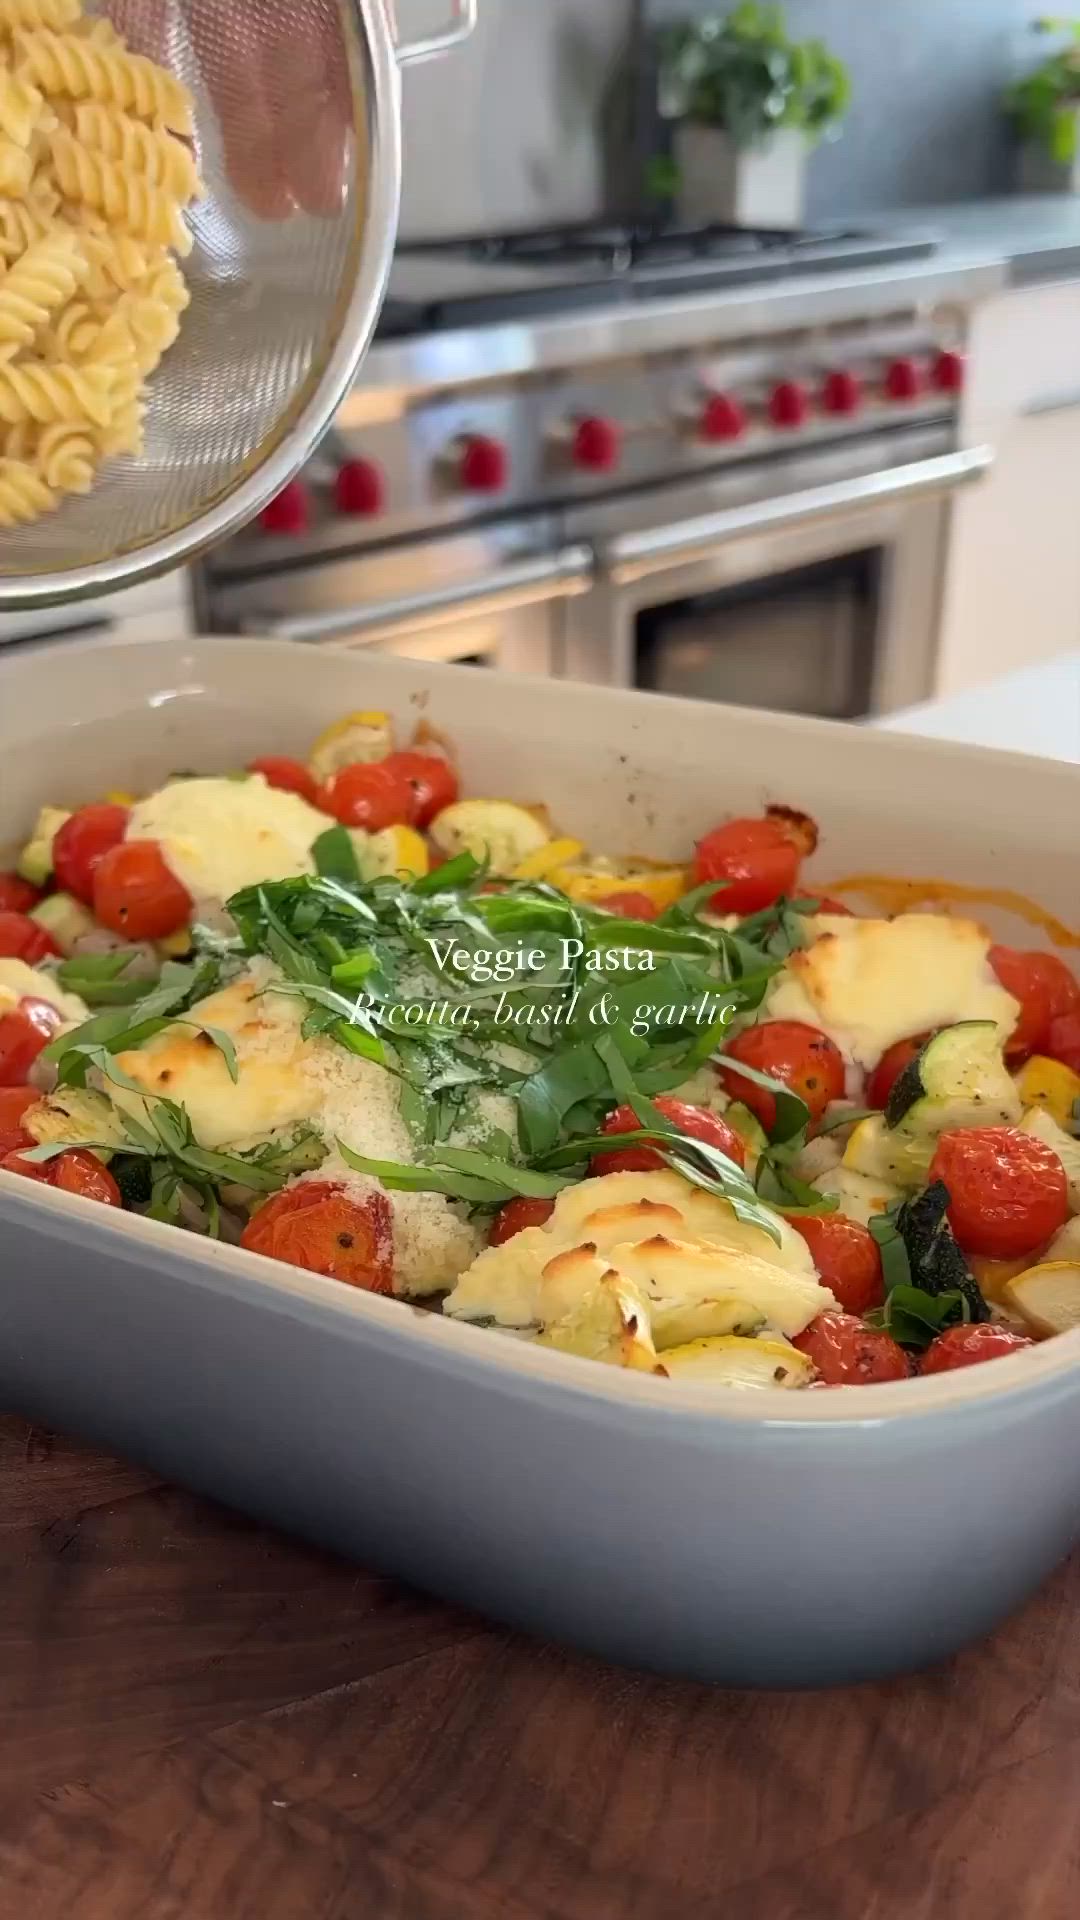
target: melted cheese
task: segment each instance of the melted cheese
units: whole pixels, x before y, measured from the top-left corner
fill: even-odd
[[[819,916],[813,924],[818,936],[807,950],[794,953],[769,992],[762,1017],[801,1021],[825,1031],[850,1062],[871,1069],[892,1044],[911,1035],[968,1020],[994,1021],[1004,1041],[1012,1033],[1019,1015],[1018,1003],[997,981],[989,962],[990,937],[973,922],[914,912],[890,921]]]
[[[126,838],[157,840],[169,866],[195,900],[224,901],[245,887],[315,871],[310,847],[331,822],[298,795],[270,787],[261,774],[241,780],[202,778],[174,781],[132,807]]]
[[[65,1022],[76,1025],[88,1018],[88,1008],[78,996],[64,991],[51,974],[32,968],[23,961],[15,958],[0,958],[0,1014],[11,1010],[24,998],[29,997],[47,1001],[61,1013]]]

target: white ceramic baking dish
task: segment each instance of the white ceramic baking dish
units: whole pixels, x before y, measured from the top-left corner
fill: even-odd
[[[506,1620],[622,1661],[740,1684],[830,1684],[909,1668],[947,1654],[1006,1616],[1080,1538],[1080,1332],[986,1367],[907,1384],[798,1395],[710,1394],[542,1351],[0,1175],[0,1387],[4,1403],[125,1452],[194,1487]],[[0,666],[0,841],[19,838],[42,801],[75,804],[112,786],[144,787],[180,765],[222,770],[269,750],[300,751],[330,718],[363,705],[393,708],[405,730],[422,715],[456,739],[470,790],[549,801],[561,825],[606,849],[680,855],[718,817],[775,799],[813,811],[825,830],[816,872],[884,871],[1019,888],[1066,918],[1076,905],[1079,773],[1056,764],[756,713],[256,641],[71,646]]]

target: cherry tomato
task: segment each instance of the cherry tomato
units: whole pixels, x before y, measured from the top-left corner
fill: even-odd
[[[1068,1066],[1076,1073],[1080,1073],[1080,1013],[1068,1012],[1051,1019],[1046,1045],[1048,1055]]]
[[[544,1225],[554,1210],[554,1200],[540,1198],[518,1197],[503,1205],[493,1219],[489,1233],[489,1244],[495,1246],[503,1244],[528,1227]]]
[[[931,1375],[970,1366],[1031,1347],[1036,1343],[1030,1338],[993,1323],[954,1326],[936,1337],[919,1362],[919,1374]]]
[[[633,890],[615,891],[597,903],[609,912],[625,918],[647,922],[656,921],[660,910],[647,894]]]
[[[42,1100],[41,1092],[30,1085],[0,1086],[0,1157],[33,1144],[32,1136],[28,1133],[22,1124],[23,1117],[30,1108]]]
[[[393,1293],[393,1218],[389,1198],[376,1190],[361,1200],[352,1197],[343,1185],[330,1181],[310,1181],[278,1194],[258,1209],[245,1228],[241,1242],[245,1248],[314,1273],[320,1273],[361,1289],[384,1294]]]
[[[297,794],[314,806],[316,802],[318,784],[315,777],[301,761],[284,756],[263,756],[252,761],[247,768],[248,773],[261,774],[272,788]]]
[[[2,1164],[6,1170],[49,1185],[57,1189],[110,1206],[120,1208],[122,1203],[119,1187],[108,1169],[87,1149],[70,1149],[46,1162],[28,1162],[17,1152],[7,1155]]]
[[[845,1313],[860,1317],[884,1301],[884,1285],[880,1251],[870,1232],[863,1226],[839,1213],[793,1217],[790,1222],[809,1246],[822,1283],[831,1290]]]
[[[991,965],[1001,985],[1018,1001],[1020,1010],[1017,1023],[1005,1046],[1006,1057],[1014,1061],[1025,1059],[1040,1049],[1048,1031],[1050,1016],[1050,1004],[1045,982],[1038,969],[1032,965],[1038,956],[1001,946],[993,946],[989,955]]]
[[[900,1346],[884,1331],[867,1328],[859,1319],[847,1314],[828,1311],[819,1315],[804,1332],[794,1338],[792,1344],[811,1360],[822,1382],[827,1386],[864,1385],[909,1378],[911,1371],[909,1361]]]
[[[27,915],[42,897],[42,891],[13,872],[0,872],[0,912],[14,912]]]
[[[407,778],[384,762],[351,764],[327,780],[319,790],[318,805],[345,825],[375,832],[393,825],[413,823],[414,792]]]
[[[845,1068],[842,1054],[832,1041],[819,1030],[801,1022],[780,1020],[749,1027],[726,1047],[723,1059],[743,1063],[771,1076],[804,1100],[814,1120],[820,1119],[832,1101],[843,1098],[845,1090]],[[738,1074],[736,1068],[723,1065],[718,1069],[722,1084],[731,1097],[747,1106],[770,1136],[775,1125],[776,1108],[774,1095]]]
[[[62,824],[54,838],[52,851],[54,875],[58,887],[88,905],[92,904],[94,892],[94,872],[101,858],[124,840],[129,817],[128,809],[118,804],[102,803],[82,807]]]
[[[745,1158],[744,1143],[722,1118],[706,1109],[680,1101],[670,1096],[659,1096],[654,1103],[660,1112],[687,1136],[704,1142],[717,1149],[738,1165],[743,1166]],[[595,1176],[621,1172],[645,1172],[664,1168],[665,1163],[658,1148],[639,1145],[624,1150],[595,1154],[590,1161],[590,1173]],[[629,1105],[616,1108],[602,1123],[601,1133],[616,1135],[640,1130],[642,1124]]]
[[[794,889],[802,855],[784,824],[772,818],[733,820],[713,830],[696,845],[694,864],[694,885],[700,885],[712,880],[728,882],[709,902],[711,910],[719,914],[749,915],[766,907]]]
[[[17,911],[0,911],[0,958],[18,958],[30,966],[35,966],[48,956],[58,954],[60,950],[49,933],[28,915]]]
[[[380,765],[407,781],[412,794],[411,824],[423,830],[446,807],[457,801],[460,789],[457,772],[445,756],[415,751],[403,751],[390,754]]]
[[[188,922],[193,904],[188,892],[167,865],[156,841],[128,840],[103,855],[94,870],[94,913],[106,928],[133,941],[164,939]]]
[[[929,1032],[898,1041],[886,1051],[868,1077],[865,1090],[866,1105],[883,1111],[895,1082],[903,1071],[917,1055],[930,1037]]]
[[[1068,1207],[1066,1174],[1058,1155],[1041,1141],[1015,1127],[953,1130],[940,1135],[930,1169],[930,1181],[943,1180],[951,1197],[947,1216],[963,1251],[1008,1260],[1039,1248],[1065,1223]]]
[[[29,1072],[38,1055],[55,1035],[62,1023],[62,1016],[50,1002],[33,997],[24,997],[16,1007],[0,1015],[0,1087],[19,1087],[25,1084]]]

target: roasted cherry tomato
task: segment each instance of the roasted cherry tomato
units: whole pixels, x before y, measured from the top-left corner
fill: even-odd
[[[272,788],[297,794],[312,805],[316,803],[318,782],[306,765],[300,761],[286,756],[263,756],[252,761],[249,765],[247,771],[254,774],[261,774]]]
[[[489,1244],[494,1246],[503,1244],[528,1227],[544,1225],[554,1210],[554,1200],[542,1198],[518,1197],[503,1205],[493,1219],[489,1232]]]
[[[883,1111],[895,1082],[903,1071],[917,1055],[930,1037],[930,1033],[924,1033],[898,1041],[886,1051],[868,1077],[865,1090],[866,1105]]]
[[[243,1233],[241,1244],[246,1248],[302,1269],[322,1274],[361,1289],[384,1294],[393,1293],[393,1217],[388,1196],[375,1190],[361,1199],[352,1197],[343,1185],[330,1181],[309,1181],[274,1196],[255,1212]]]
[[[1011,1259],[1040,1248],[1065,1223],[1068,1207],[1066,1174],[1058,1155],[1041,1141],[1015,1127],[953,1130],[940,1135],[928,1175],[931,1181],[943,1180],[951,1198],[947,1216],[963,1251],[998,1259]]]
[[[631,890],[615,891],[596,903],[609,912],[625,918],[646,922],[653,922],[658,918],[660,909],[650,897],[642,892]]]
[[[62,1026],[62,1016],[50,1002],[33,997],[24,997],[15,1008],[0,1014],[0,1087],[23,1087],[35,1059]]]
[[[62,824],[54,838],[52,850],[54,875],[57,886],[89,906],[93,903],[95,870],[102,857],[124,840],[130,812],[125,806],[109,803],[87,805],[77,810]]]
[[[845,1313],[860,1317],[884,1301],[884,1287],[880,1251],[870,1232],[860,1224],[839,1213],[792,1217],[790,1223],[808,1244],[822,1282],[834,1295]]]
[[[409,823],[420,829],[426,828],[438,813],[458,799],[460,789],[457,772],[444,756],[409,750],[390,754],[381,764],[383,768],[404,779],[412,792],[412,810]]]
[[[106,928],[133,941],[164,939],[188,923],[193,904],[188,892],[167,865],[156,841],[130,840],[116,846],[98,861],[94,874],[94,913]]]
[[[670,1096],[659,1096],[654,1104],[683,1134],[709,1144],[740,1166],[744,1165],[745,1151],[744,1143],[722,1118],[706,1109],[679,1100]],[[665,1163],[657,1147],[638,1145],[623,1150],[595,1154],[590,1161],[590,1173],[595,1176],[624,1172],[646,1172],[664,1168]],[[607,1116],[600,1129],[603,1134],[616,1135],[640,1130],[642,1124],[629,1105],[619,1107]]]
[[[325,782],[318,792],[318,805],[345,825],[374,832],[397,824],[412,824],[414,812],[414,793],[407,777],[384,762],[350,764]]]
[[[0,1086],[0,1157],[33,1144],[32,1137],[22,1124],[23,1116],[43,1098],[40,1091],[29,1085]]]
[[[792,1344],[811,1360],[823,1384],[833,1386],[874,1384],[908,1378],[911,1372],[910,1364],[901,1347],[886,1332],[868,1328],[855,1316],[828,1311],[819,1315],[804,1332],[794,1338]]]
[[[1054,1017],[1050,1023],[1046,1047],[1047,1054],[1052,1058],[1060,1061],[1075,1072],[1080,1074],[1080,1012],[1067,1012]]]
[[[832,1101],[845,1097],[845,1068],[843,1056],[833,1042],[822,1031],[798,1021],[776,1020],[750,1027],[731,1041],[724,1051],[724,1061],[741,1062],[775,1079],[804,1100],[814,1120],[820,1119]],[[770,1136],[776,1119],[775,1096],[739,1074],[734,1066],[723,1065],[718,1068],[720,1080],[731,1097],[745,1104]]]
[[[1030,1338],[993,1323],[957,1325],[936,1337],[920,1360],[918,1370],[920,1374],[931,1375],[970,1366],[1031,1347],[1036,1343]]]
[[[43,896],[41,890],[25,880],[15,872],[0,872],[0,912],[14,912],[27,915]]]
[[[716,914],[750,915],[774,903],[780,896],[794,891],[803,852],[783,822],[772,818],[732,820],[708,833],[697,845],[694,862],[694,885],[701,885],[713,879],[728,883],[708,903]]]
[[[0,911],[0,958],[16,958],[31,966],[35,966],[48,956],[58,954],[60,950],[49,933],[27,914],[17,911]]]
[[[1070,1013],[1080,1013],[1080,985],[1063,961],[1055,955],[1040,951],[1023,952],[996,945],[990,951],[989,959],[1000,982],[1020,1004],[1020,1015],[1017,1026],[1006,1045],[1006,1056],[1013,1061],[1027,1059],[1032,1053],[1049,1051],[1049,1031],[1054,1020]]]
[[[45,1162],[26,1161],[17,1151],[8,1155],[2,1163],[6,1170],[41,1182],[63,1191],[118,1208],[122,1205],[120,1191],[115,1180],[106,1167],[87,1149],[71,1149]]]

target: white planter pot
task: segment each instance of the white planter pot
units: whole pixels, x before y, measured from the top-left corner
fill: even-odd
[[[795,130],[781,131],[754,148],[737,148],[724,130],[686,122],[676,129],[675,158],[680,180],[677,198],[678,217],[686,224],[723,223],[746,227],[796,228],[803,224],[807,147],[804,137]]]
[[[1019,184],[1021,191],[1028,193],[1056,192],[1080,194],[1080,140],[1077,157],[1070,165],[1056,162],[1042,144],[1028,141],[1019,150],[1018,165]],[[1076,116],[1080,132],[1080,111]]]

